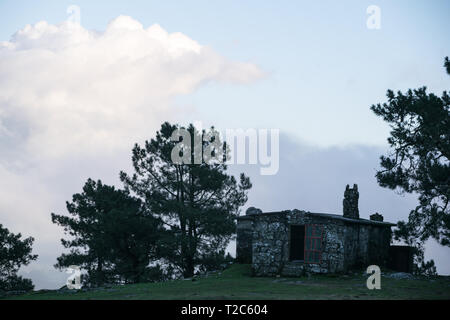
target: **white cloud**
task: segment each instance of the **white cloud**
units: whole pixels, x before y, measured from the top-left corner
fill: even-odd
[[[79,192],[87,178],[101,179],[107,183],[117,183],[118,172],[130,165],[132,143],[150,139],[163,121],[183,118],[175,112],[193,112],[172,107],[172,99],[181,94],[189,94],[207,82],[214,81],[243,84],[253,81],[264,75],[254,64],[230,61],[182,33],[169,33],[156,24],[145,29],[138,21],[126,16],[120,16],[111,22],[104,32],[90,31],[68,21],[56,26],[43,22],[27,26],[15,34],[9,42],[0,42],[0,222],[12,231],[36,238],[34,250],[40,258],[22,271],[32,276],[38,288],[61,285],[61,276],[52,266],[63,250],[59,241],[63,229],[51,223],[50,212],[65,214],[65,201],[70,200],[72,194]]]
[[[33,235],[42,231],[42,227],[48,225],[49,219],[49,213],[45,212],[45,208],[49,208],[51,203],[51,195],[45,191],[46,187],[32,174],[25,176],[19,173],[11,171],[4,167],[0,163],[0,224],[4,224],[5,226],[15,228],[10,231],[16,233],[20,232],[25,236]],[[43,237],[47,237],[49,233],[43,233]]]
[[[61,157],[72,153],[89,152],[97,153],[101,150],[115,150],[145,136],[159,126],[162,120],[170,118],[170,100],[177,95],[191,93],[207,81],[223,81],[235,83],[246,83],[263,76],[262,71],[253,64],[229,61],[209,48],[201,45],[182,33],[169,33],[158,25],[153,25],[148,28],[130,17],[120,16],[108,24],[104,32],[89,31],[69,21],[55,26],[42,21],[32,26],[28,25],[13,36],[11,41],[0,43],[0,124],[2,140],[14,140],[28,151],[41,157]]]

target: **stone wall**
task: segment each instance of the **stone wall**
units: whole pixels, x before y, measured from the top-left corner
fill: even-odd
[[[236,259],[238,263],[247,264],[252,264],[252,242],[253,234],[252,236],[253,230],[253,218],[249,217],[241,217],[237,225],[236,251]]]
[[[388,261],[391,236],[391,228],[384,226],[371,225],[363,224],[346,224],[345,251],[345,269],[360,268],[364,268],[373,264],[380,266],[385,266]]]
[[[264,275],[269,276],[273,275],[296,276],[300,276],[306,272],[324,273],[331,272],[339,272],[344,271],[344,224],[339,221],[331,221],[327,218],[311,215],[303,211],[294,210],[271,214],[263,214],[255,216],[253,224],[253,252],[252,268],[255,275]],[[290,225],[305,225],[307,224],[319,224],[323,226],[323,237],[321,262],[318,264],[309,264],[299,261],[289,261],[289,253]]]
[[[390,227],[356,222],[346,219],[338,219],[325,215],[296,210],[271,213],[258,213],[239,218],[237,233],[237,260],[242,263],[252,263],[252,269],[255,276],[272,276],[276,275],[291,276],[301,276],[307,272],[320,273],[335,273],[344,272],[353,268],[364,268],[371,264],[385,265],[388,257],[391,233]],[[302,261],[290,261],[290,225],[308,225],[310,224],[322,225],[323,229],[321,258],[320,263],[306,263]]]
[[[387,265],[389,261],[389,251],[392,235],[391,228],[371,226],[370,230],[369,249],[369,263],[381,266]]]
[[[345,237],[345,269],[347,270],[353,268],[360,268],[364,266],[368,267],[368,253],[369,249],[368,245],[369,241],[369,225],[353,224],[346,224]]]

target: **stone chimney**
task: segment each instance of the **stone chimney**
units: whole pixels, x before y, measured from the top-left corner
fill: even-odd
[[[246,211],[246,215],[250,215],[261,214],[262,212],[262,210],[258,208],[253,207],[249,207]]]
[[[370,220],[374,221],[378,221],[383,222],[384,219],[382,215],[378,213],[376,213],[371,215],[370,216]]]
[[[348,184],[344,193],[343,208],[343,216],[349,218],[355,219],[359,219],[359,213],[358,204],[359,194],[357,184],[354,184],[353,188],[350,188]]]

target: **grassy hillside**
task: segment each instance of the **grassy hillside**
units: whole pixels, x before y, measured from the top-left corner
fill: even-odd
[[[60,292],[56,291],[36,292],[20,296],[10,297],[10,299],[450,299],[450,277],[442,277],[414,279],[398,279],[382,276],[381,285],[381,290],[368,290],[366,286],[366,275],[360,274],[349,276],[314,275],[310,277],[296,278],[262,278],[250,277],[250,265],[234,265],[223,272],[192,280],[179,280],[160,283],[151,283],[111,287],[92,290],[82,290],[78,292]]]

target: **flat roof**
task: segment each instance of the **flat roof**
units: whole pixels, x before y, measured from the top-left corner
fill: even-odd
[[[388,222],[371,220],[365,219],[359,218],[361,219],[354,219],[345,217],[337,214],[321,213],[302,211],[297,211],[304,214],[309,215],[342,221],[351,223],[364,224],[376,225],[383,226],[396,226],[397,224],[392,223]],[[290,210],[286,210],[284,211],[268,212],[248,214],[249,215],[240,216],[236,219],[241,220],[253,220],[254,216],[273,215],[280,215],[285,214],[288,212],[293,212]]]

